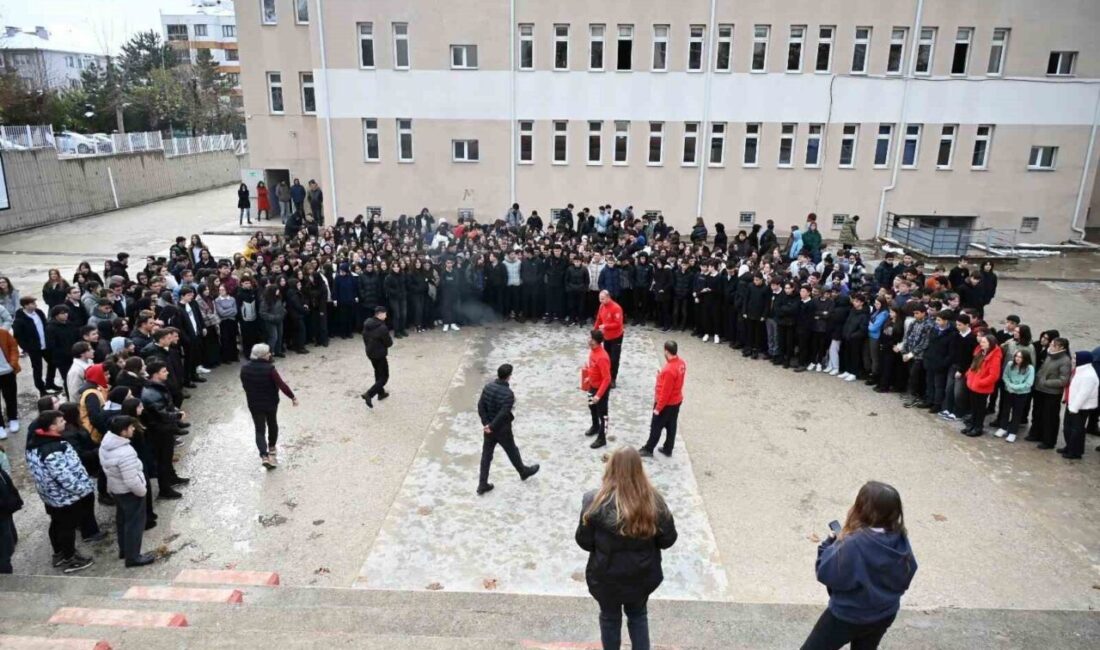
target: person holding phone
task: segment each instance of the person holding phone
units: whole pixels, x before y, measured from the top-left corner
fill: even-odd
[[[871,480],[862,486],[842,528],[837,521],[829,525],[834,531],[819,545],[816,569],[818,581],[827,586],[830,602],[802,646],[802,650],[836,650],[850,643],[853,650],[875,650],[893,622],[900,606],[900,600],[912,581],[918,566],[906,533],[900,495],[893,486]]]

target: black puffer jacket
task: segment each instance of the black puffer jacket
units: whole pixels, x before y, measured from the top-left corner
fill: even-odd
[[[372,316],[365,321],[362,334],[364,342],[366,354],[369,359],[382,359],[386,357],[388,348],[393,345],[393,341],[385,322]]]
[[[772,313],[778,325],[783,326],[792,326],[795,324],[799,309],[800,299],[797,293],[787,294],[785,290],[773,298],[772,309]]]
[[[376,272],[372,272],[368,273],[364,272],[357,277],[357,289],[359,300],[359,304],[370,310],[383,303],[382,296],[382,277]]]
[[[570,265],[566,270],[565,275],[565,287],[567,292],[574,293],[582,293],[587,290],[589,283],[589,277],[587,268],[583,266]]]
[[[485,385],[478,402],[478,413],[483,426],[488,426],[492,434],[500,434],[507,433],[511,428],[511,423],[514,419],[513,410],[515,402],[514,394],[507,382],[497,379]]]
[[[605,599],[628,603],[639,602],[648,597],[662,583],[661,551],[670,548],[678,538],[672,514],[662,505],[656,536],[649,538],[628,538],[617,531],[614,499],[610,499],[584,523],[584,515],[593,501],[597,491],[589,491],[583,497],[580,521],[575,536],[577,544],[589,553],[586,576],[589,592],[598,600]]]

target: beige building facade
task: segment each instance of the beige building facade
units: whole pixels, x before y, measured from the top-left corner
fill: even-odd
[[[1061,0],[1003,0],[994,2],[831,0],[783,3],[724,0],[641,1],[429,0],[237,0],[241,76],[252,164],[269,179],[316,179],[326,191],[327,213],[350,218],[378,208],[389,218],[426,207],[439,217],[470,212],[481,221],[499,219],[512,201],[545,216],[570,202],[578,207],[606,204],[662,213],[675,226],[687,228],[698,215],[734,230],[772,218],[782,230],[815,211],[826,227],[858,214],[862,238],[885,233],[904,216],[925,224],[973,228],[977,240],[993,236],[1027,242],[1076,240],[1100,219],[1100,196],[1096,196],[1100,94],[1100,4]]]

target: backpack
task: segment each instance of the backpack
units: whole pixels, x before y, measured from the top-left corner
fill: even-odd
[[[94,388],[89,388],[81,393],[79,401],[79,419],[82,427],[90,433],[93,442],[97,444],[101,442],[103,435],[92,423],[87,404],[88,397],[93,394],[98,397],[98,389]]]

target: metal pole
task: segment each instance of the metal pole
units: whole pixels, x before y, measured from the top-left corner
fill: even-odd
[[[327,141],[330,194],[332,198],[331,217],[334,223],[339,209],[337,197],[337,193],[332,136],[332,113],[330,95],[330,85],[327,64],[322,0],[316,0],[319,38],[320,60],[322,71],[325,105],[326,142]]]
[[[111,167],[109,165],[107,168],[110,186],[112,193],[115,209],[119,209],[120,206],[118,198],[115,184]]]

